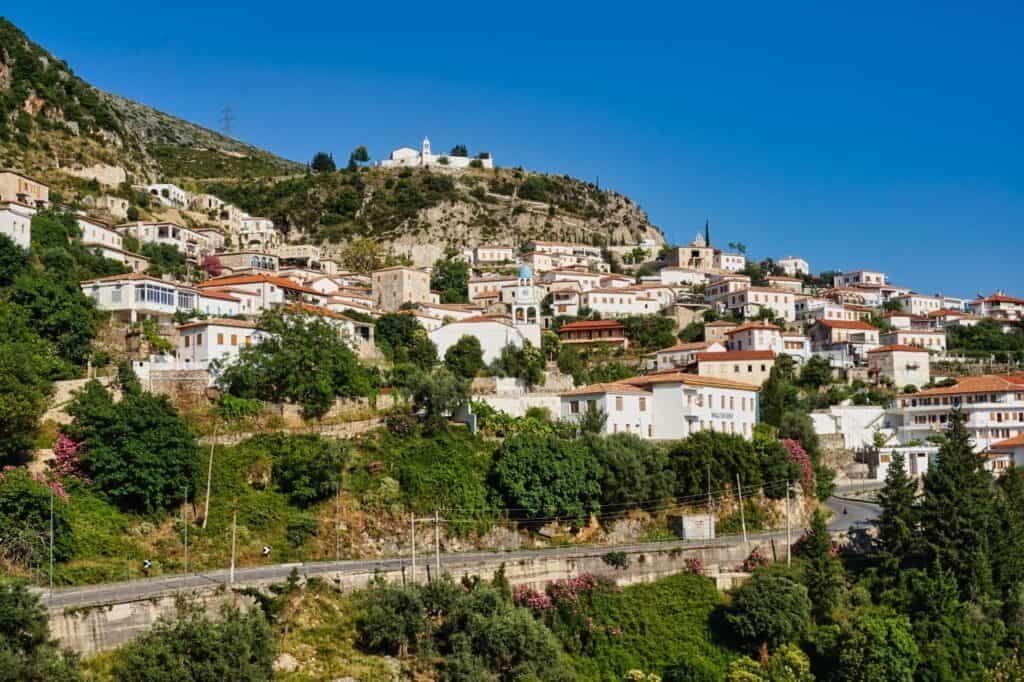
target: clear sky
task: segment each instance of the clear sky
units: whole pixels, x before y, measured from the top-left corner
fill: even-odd
[[[864,267],[886,270],[893,282],[924,292],[966,296],[1002,288],[1024,297],[1024,10],[1012,3],[745,3],[476,2],[472,3],[194,1],[131,3],[109,0],[15,2],[1,11],[95,85],[216,129],[222,107],[229,103],[235,113],[234,136],[303,162],[322,149],[344,159],[353,147],[365,143],[376,160],[429,134],[436,151],[464,142],[472,153],[490,150],[498,164],[577,176],[623,192],[638,202],[672,242],[687,241],[710,218],[716,245],[740,240],[754,257],[802,254],[815,270]]]

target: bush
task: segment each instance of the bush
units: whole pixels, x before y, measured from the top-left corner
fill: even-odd
[[[254,445],[264,448],[273,454],[273,480],[278,489],[287,496],[291,504],[300,507],[307,507],[328,497],[340,488],[342,469],[348,461],[351,447],[347,441],[326,439],[316,435],[295,435],[280,433],[253,438]]]
[[[12,468],[0,473],[0,558],[26,566],[41,564],[48,553],[50,530],[50,517],[51,499],[53,504],[54,533],[53,538],[54,558],[58,561],[64,561],[71,557],[74,546],[74,535],[69,519],[69,510],[66,496],[57,495],[49,485],[33,478],[25,468]]]

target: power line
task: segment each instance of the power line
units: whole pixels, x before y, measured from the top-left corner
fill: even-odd
[[[222,132],[226,135],[230,135],[232,131],[232,125],[235,119],[230,104],[226,104],[223,108],[221,112]]]

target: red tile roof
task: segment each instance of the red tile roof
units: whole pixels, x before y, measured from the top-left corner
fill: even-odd
[[[238,302],[240,299],[224,291],[219,290],[208,289],[200,292],[202,297]]]
[[[749,322],[725,332],[727,336],[730,335],[750,330],[770,330],[781,331],[781,328],[775,325],[765,322]]]
[[[947,387],[939,387],[922,390],[907,397],[950,396],[971,393],[993,393],[1017,391],[1024,391],[1024,375],[1011,376],[981,375],[979,376],[961,377],[956,385]]]
[[[647,386],[666,383],[680,383],[689,385],[752,391],[756,392],[760,390],[756,385],[715,377],[704,376],[677,371],[666,371],[625,379],[617,383],[629,384],[636,386]]]
[[[563,396],[585,395],[602,393],[619,394],[629,394],[650,395],[649,391],[643,389],[629,384],[611,382],[613,383],[600,383],[579,387],[569,391],[559,394]]]
[[[991,445],[989,449],[992,450],[1007,450],[1019,447],[1024,446],[1024,431],[1016,436],[1008,439],[997,442]]]
[[[282,288],[323,297],[324,294],[285,278],[262,274],[249,274],[247,275],[232,275],[215,278],[199,284],[197,288],[220,288],[233,285],[265,283],[272,284]]]
[[[684,351],[692,351],[705,349],[711,346],[713,342],[705,342],[682,343],[658,350],[657,353],[675,352]]]
[[[257,326],[255,322],[225,318],[210,318],[205,320],[201,320],[177,326],[179,330],[199,327],[212,326],[221,326],[253,329]]]

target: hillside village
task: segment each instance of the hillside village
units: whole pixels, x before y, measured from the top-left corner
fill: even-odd
[[[407,315],[425,334],[442,360],[467,337],[481,348],[482,376],[510,350],[537,349],[545,354],[551,382],[515,382],[478,397],[518,417],[537,407],[569,421],[596,407],[607,414],[606,433],[624,432],[655,440],[679,439],[705,429],[752,438],[758,419],[757,393],[781,360],[800,368],[812,362],[855,391],[815,417],[820,434],[841,433],[847,446],[870,451],[869,476],[881,480],[894,450],[904,451],[911,475],[921,476],[938,447],[926,437],[945,423],[942,405],[962,404],[977,445],[995,470],[1022,463],[1024,427],[1019,378],[982,375],[956,380],[934,369],[968,360],[948,350],[948,335],[985,322],[1008,334],[1024,321],[1024,300],[1000,292],[973,298],[924,293],[890,282],[888,274],[866,268],[814,275],[808,261],[793,255],[748,262],[744,245],[714,246],[709,225],[687,245],[669,246],[650,240],[609,247],[547,240],[487,244],[448,253],[431,268],[397,264],[353,271],[312,244],[290,244],[272,220],[250,215],[210,194],[193,194],[166,182],[135,187],[163,206],[214,214],[220,226],[195,229],[170,221],[106,222],[123,216],[127,203],[99,202],[78,209],[51,206],[48,187],[13,169],[0,172],[0,231],[23,249],[32,248],[31,222],[37,211],[73,210],[82,246],[123,266],[124,273],[80,281],[81,288],[128,344],[134,331],[151,324],[162,341],[159,352],[127,352],[140,379],[183,400],[190,389],[203,394],[244,348],[269,336],[258,324],[265,311],[282,310],[323,318],[364,361],[384,360],[375,338],[375,324],[382,316]],[[614,358],[631,376],[589,385],[575,385],[558,369],[589,358]],[[177,273],[150,274],[150,260],[139,252],[151,246],[176,251],[184,267]],[[992,392],[993,400],[980,400],[979,385]],[[875,407],[862,404],[867,393]]]

